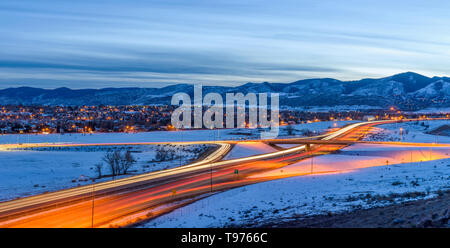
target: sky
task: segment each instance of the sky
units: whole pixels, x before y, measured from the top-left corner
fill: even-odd
[[[48,0],[1,0],[0,5],[0,88],[26,86],[48,88],[161,87],[178,83],[201,83],[205,85],[240,85],[247,82],[276,82],[287,83],[306,78],[326,77],[347,80],[389,76],[400,72],[413,71],[428,76],[448,76],[450,67],[450,1],[384,0],[320,0],[271,0],[143,0],[89,0],[66,1]]]

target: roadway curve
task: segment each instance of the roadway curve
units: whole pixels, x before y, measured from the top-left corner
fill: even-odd
[[[184,200],[207,195],[211,193],[254,183],[275,179],[283,176],[260,178],[248,178],[252,175],[282,167],[314,155],[323,154],[343,148],[348,144],[319,144],[312,146],[311,151],[305,151],[305,146],[303,145],[276,152],[232,160],[213,162],[230,147],[222,144],[217,153],[210,154],[208,162],[203,161],[185,166],[146,174],[49,193],[28,197],[6,202],[0,203],[0,227],[99,227],[122,226],[128,225],[144,218],[152,218],[172,209]],[[389,123],[393,121],[377,121],[351,124],[335,132],[324,135],[320,139],[324,141],[357,141],[367,133],[372,126]],[[279,138],[278,143],[284,140]]]

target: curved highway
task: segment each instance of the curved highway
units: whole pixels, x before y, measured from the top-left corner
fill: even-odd
[[[154,217],[172,208],[179,201],[189,199],[194,199],[214,192],[259,182],[276,179],[274,177],[262,178],[248,178],[252,175],[282,167],[314,155],[322,154],[343,148],[347,144],[320,144],[312,145],[311,151],[305,151],[305,144],[280,151],[255,156],[215,162],[230,150],[231,146],[229,142],[214,142],[220,145],[218,149],[201,161],[181,167],[100,183],[23,198],[11,201],[0,203],[0,227],[94,227],[125,226],[140,220]],[[355,142],[365,135],[372,126],[393,122],[391,121],[376,121],[351,124],[337,131],[318,137],[323,141],[338,141]],[[264,140],[264,141],[277,143],[293,139]]]

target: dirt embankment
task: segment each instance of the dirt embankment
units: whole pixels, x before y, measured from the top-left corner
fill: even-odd
[[[266,223],[260,227],[286,227],[331,228],[422,228],[427,227],[450,228],[450,191],[441,192],[437,197],[425,200],[420,200],[363,210],[358,210],[340,214],[332,214],[308,217],[299,219],[284,223]]]

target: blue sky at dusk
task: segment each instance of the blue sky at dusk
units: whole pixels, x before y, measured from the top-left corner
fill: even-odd
[[[62,87],[79,88],[124,87],[160,87],[176,83],[202,83],[206,85],[237,85],[248,82],[290,82],[305,78],[326,77],[348,80],[370,77],[381,77],[405,71],[413,71],[430,76],[449,75],[450,61],[450,1],[388,1],[384,0],[368,1],[305,0],[301,1],[181,0],[140,1],[90,0],[64,1],[36,0],[1,0],[0,5],[0,88],[23,86],[50,88]]]

